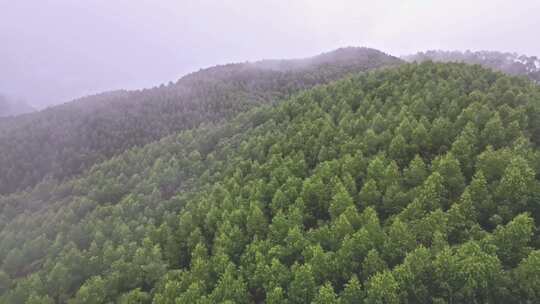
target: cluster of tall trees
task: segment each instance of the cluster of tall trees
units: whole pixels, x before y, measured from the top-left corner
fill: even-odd
[[[206,126],[175,134],[141,148],[133,148],[98,165],[80,177],[61,183],[43,182],[31,190],[0,197],[0,303],[380,303],[532,303],[540,301],[540,183],[540,88],[526,79],[511,77],[476,66],[427,62],[358,75],[300,93],[279,104],[255,108],[224,124]]]
[[[63,180],[83,172],[90,167],[132,147],[146,144],[179,131],[193,128],[205,123],[218,123],[230,119],[239,113],[258,105],[271,103],[284,98],[296,92],[341,78],[348,74],[401,63],[399,59],[375,50],[363,48],[348,48],[321,55],[310,59],[252,63],[232,64],[210,68],[186,76],[175,83],[138,91],[117,91],[89,97],[22,117],[0,120],[0,193],[8,194],[34,186],[45,178]]]
[[[522,76],[526,76],[535,82],[540,83],[540,59],[535,56],[520,55],[516,53],[489,51],[476,51],[478,52],[468,51],[463,52],[457,51],[451,51],[431,50],[424,52],[420,52],[416,54],[403,57],[409,61],[417,61],[421,62],[426,60],[438,62],[462,62],[470,64],[477,64],[503,72],[511,75]]]

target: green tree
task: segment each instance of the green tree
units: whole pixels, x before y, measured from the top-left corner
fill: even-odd
[[[399,303],[398,293],[399,291],[399,287],[397,282],[394,277],[390,271],[385,271],[376,274],[370,278],[367,283],[366,290],[366,302],[380,304],[385,303],[391,304],[395,303]]]
[[[494,215],[497,211],[497,207],[492,200],[492,196],[488,188],[487,181],[482,171],[478,170],[475,174],[469,185],[467,186],[466,191],[469,195],[474,207],[477,212],[478,221],[483,227],[488,227],[488,222],[490,217]]]
[[[265,237],[268,227],[267,220],[263,212],[259,206],[259,203],[252,203],[249,210],[249,214],[247,218],[246,228],[249,235],[253,237],[255,236],[261,239]]]
[[[502,122],[500,116],[497,111],[489,120],[486,124],[484,128],[481,133],[482,143],[483,141],[484,146],[490,145],[497,149],[505,145],[505,141],[506,133]]]
[[[219,303],[227,301],[231,301],[231,303],[249,303],[249,299],[246,284],[241,277],[235,277],[236,270],[232,264],[227,267],[227,269],[224,274],[222,274],[215,288],[212,292],[211,296],[212,302]]]
[[[478,134],[477,127],[470,121],[465,127],[461,133],[453,143],[451,148],[451,152],[461,164],[463,172],[465,176],[470,178],[473,174],[475,159],[478,149]]]
[[[523,259],[513,273],[513,277],[515,280],[514,288],[516,293],[519,293],[520,298],[524,301],[530,301],[535,302],[540,299],[540,250],[535,250],[530,253],[526,259]]]
[[[380,256],[376,249],[371,249],[367,254],[365,258],[362,263],[361,269],[361,276],[364,281],[367,281],[370,277],[387,269],[386,263]]]
[[[293,275],[293,279],[289,286],[288,292],[290,303],[310,303],[314,297],[316,293],[316,289],[315,280],[312,273],[311,267],[308,265],[300,265],[296,264],[292,269]]]
[[[394,160],[399,164],[402,166],[406,165],[409,160],[410,154],[408,145],[405,139],[402,135],[399,134],[393,138],[390,144],[388,151],[390,158]]]
[[[474,301],[488,302],[495,301],[497,294],[497,284],[501,279],[501,265],[498,258],[483,251],[477,243],[471,241],[462,245],[453,253],[448,249],[444,250],[437,255],[434,262],[435,270],[437,277],[436,281],[445,292],[443,297],[451,301],[467,302]]]
[[[416,239],[414,235],[406,223],[403,222],[397,217],[388,229],[387,234],[387,238],[385,238],[383,254],[385,260],[390,261],[390,264],[393,265],[397,264],[409,251],[413,250],[416,246]]]
[[[31,295],[25,303],[28,304],[54,304],[55,302],[48,296]]]
[[[48,288],[57,302],[65,300],[67,297],[67,291],[70,289],[71,279],[68,268],[64,264],[57,263],[49,274],[47,280]],[[99,289],[102,284],[101,283],[100,278],[96,278],[96,280],[92,281],[90,286],[94,289]],[[90,302],[93,303],[98,303],[96,302]]]
[[[186,291],[182,292],[179,296],[171,299],[171,303],[179,304],[198,303],[204,303],[202,299],[206,299],[204,287],[202,282],[197,281],[189,285]]]
[[[439,117],[434,120],[430,133],[430,141],[433,152],[436,153],[442,154],[448,151],[450,143],[450,139],[452,138],[452,124],[447,118],[443,117]]]
[[[408,166],[404,171],[404,181],[406,185],[412,188],[421,185],[428,175],[428,171],[426,165],[423,160],[418,154],[411,161]]]
[[[534,223],[532,218],[526,214],[521,214],[517,216],[505,226],[498,226],[492,234],[493,238],[492,242],[496,249],[499,259],[506,265],[510,267],[515,267],[521,260],[527,256],[530,250],[529,244],[534,233]]]
[[[151,303],[151,297],[148,293],[144,292],[139,289],[135,289],[121,296],[119,300],[119,304],[142,304]]]
[[[459,197],[463,191],[465,187],[465,179],[462,174],[460,164],[458,160],[454,157],[452,153],[447,153],[446,155],[435,160],[433,165],[434,171],[439,173],[443,180],[445,189],[446,189],[448,197],[446,198],[449,200],[453,200]],[[448,207],[448,202],[446,202],[444,207]]]
[[[378,206],[380,203],[381,197],[381,193],[378,189],[377,183],[372,179],[369,179],[363,186],[360,191],[359,194],[359,198],[362,205],[363,206]]]
[[[526,160],[519,156],[515,156],[511,161],[507,168],[505,170],[499,185],[496,190],[496,196],[504,205],[508,211],[500,215],[509,220],[514,214],[519,212],[523,209],[531,195],[531,190],[534,189],[536,183],[534,171],[529,166]]]
[[[339,303],[338,299],[333,287],[331,283],[325,283],[324,285],[319,288],[319,292],[318,293],[315,297],[312,303],[317,304],[335,304]]]
[[[469,191],[465,190],[461,196],[460,200],[452,205],[448,211],[449,240],[452,243],[461,243],[469,239],[469,232],[476,223],[477,213]]]
[[[400,288],[400,302],[430,302],[434,291],[432,287],[434,276],[432,262],[432,254],[428,249],[422,246],[418,246],[415,250],[408,253],[404,261],[393,270],[394,275]]]
[[[338,218],[348,207],[354,206],[354,202],[352,198],[342,183],[338,182],[336,185],[335,193],[330,203],[329,212],[331,219],[334,220]]]
[[[311,266],[312,273],[317,283],[321,283],[325,281],[333,279],[336,276],[333,273],[335,266],[333,262],[333,257],[332,252],[325,252],[323,248],[318,244],[308,248],[304,254],[308,262]]]
[[[161,249],[158,244],[153,245],[150,239],[146,237],[143,241],[142,247],[138,248],[135,253],[133,260],[134,264],[138,266],[137,276],[140,276],[142,282],[147,286],[151,286],[165,273],[166,269],[166,264],[162,261]]]
[[[74,304],[95,304],[102,303],[106,302],[107,297],[106,288],[106,281],[101,278],[99,275],[88,280],[77,292],[73,301]]]
[[[287,304],[288,302],[285,296],[285,293],[281,287],[277,287],[267,293],[266,302],[266,303],[271,304]]]
[[[350,280],[346,283],[344,288],[339,297],[341,302],[345,304],[362,303],[365,296],[365,292],[362,288],[361,284],[356,275],[353,275]]]
[[[436,210],[442,206],[442,203],[446,190],[443,183],[443,178],[438,172],[434,172],[428,177],[420,187],[416,196],[412,203],[407,206],[399,215],[401,220],[407,221],[421,218],[428,212]]]
[[[419,122],[416,127],[413,131],[412,138],[411,140],[416,152],[427,151],[430,147],[430,139],[429,134],[426,127],[424,123],[420,122]]]

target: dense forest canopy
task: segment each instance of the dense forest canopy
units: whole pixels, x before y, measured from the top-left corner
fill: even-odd
[[[2,303],[392,303],[535,303],[540,301],[540,174],[540,88],[525,78],[510,77],[478,66],[427,62],[360,74],[292,96],[282,103],[258,106],[223,124],[210,124],[176,133],[143,147],[134,147],[61,184],[43,182],[31,190],[0,198],[0,290]]]
[[[132,147],[144,145],[179,131],[194,128],[203,123],[219,123],[255,106],[274,102],[287,97],[296,92],[343,77],[348,74],[400,64],[401,60],[372,49],[362,48],[345,48],[308,59],[232,64],[210,68],[185,76],[176,82],[150,89],[135,91],[116,91],[88,97],[21,117],[0,120],[0,193],[10,193],[32,187],[47,177],[57,180],[63,180],[83,172],[94,164],[101,162]],[[279,62],[279,69],[269,62]]]
[[[535,56],[531,56],[521,55],[514,53],[491,51],[480,51],[476,52],[468,51],[463,52],[457,51],[452,51],[430,50],[431,51],[421,52],[403,58],[408,61],[423,61],[430,60],[438,62],[462,62],[470,64],[479,64],[492,69],[498,70],[511,75],[521,75],[526,76],[540,84],[540,59]]]

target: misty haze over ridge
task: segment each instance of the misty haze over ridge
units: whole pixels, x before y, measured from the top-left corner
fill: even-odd
[[[219,73],[232,69],[239,72],[243,70],[266,70],[280,72],[288,72],[301,71],[320,66],[331,65],[334,67],[350,67],[356,64],[362,64],[367,58],[362,54],[364,51],[373,52],[379,52],[379,50],[357,46],[347,46],[334,49],[317,54],[313,54],[307,57],[287,58],[274,59],[274,58],[224,63],[219,64],[207,67],[199,67],[196,71],[189,72],[179,78],[166,81],[153,86],[129,88],[129,87],[94,92],[84,95],[76,96],[69,100],[51,104],[46,106],[46,108],[73,102],[78,102],[95,101],[104,98],[124,97],[131,93],[135,94],[148,91],[159,89],[170,86],[181,85],[185,87],[184,89],[189,90],[189,82],[199,78],[216,77],[220,79],[226,79],[230,75]],[[4,96],[12,102],[17,101],[9,96]],[[24,99],[19,101],[27,103]]]
[[[540,83],[540,71],[537,58],[497,52],[479,52],[431,51],[408,56],[400,59],[377,50],[363,47],[347,47],[302,59],[278,60],[267,60],[220,65],[190,73],[176,81],[148,89],[110,91],[84,97],[31,114],[9,119],[0,119],[0,142],[11,143],[0,161],[0,167],[10,168],[6,176],[0,176],[0,193],[21,190],[38,182],[44,177],[51,176],[60,180],[80,173],[95,163],[135,146],[140,146],[181,130],[191,129],[205,123],[218,124],[257,105],[274,104],[300,91],[341,78],[350,74],[397,66],[409,61],[455,61],[481,65],[513,75],[522,75]],[[29,162],[19,157],[22,146],[25,154],[32,155]],[[15,172],[27,172],[21,176]]]
[[[6,193],[27,188],[47,177],[60,180],[79,174],[93,165],[132,147],[141,146],[174,133],[204,125],[218,125],[240,113],[257,106],[274,104],[298,92],[339,79],[351,74],[403,64],[402,60],[374,49],[364,48],[344,48],[316,56],[310,59],[275,61],[266,61],[259,63],[243,63],[218,66],[187,75],[175,83],[147,89],[132,91],[123,90],[98,94],[29,114],[0,120],[0,142],[4,144],[0,150],[0,166],[4,169],[0,174],[0,193]]]
[[[10,96],[0,95],[0,104],[7,102],[4,108],[12,108],[11,112],[0,107],[0,116],[15,116],[58,105],[77,102],[95,101],[102,98],[127,97],[127,93],[136,93],[161,88],[179,83],[184,79],[188,79],[201,72],[204,73],[234,66],[244,69],[264,69],[283,72],[303,69],[329,62],[335,65],[340,62],[345,66],[357,60],[355,52],[370,48],[347,46],[309,57],[281,59],[268,59],[220,64],[213,66],[200,68],[196,71],[190,72],[176,80],[171,80],[151,87],[121,88],[111,90],[99,91],[85,95],[77,96],[69,100],[53,103],[49,105],[36,107],[29,104],[26,100],[14,98]],[[481,50],[477,51],[443,50],[428,50],[397,57],[409,62],[431,60],[445,62],[463,62],[471,64],[480,64],[493,69],[499,70],[512,75],[524,75],[528,72],[536,73],[532,80],[540,82],[540,59],[536,56],[529,56],[517,53]],[[528,68],[532,64],[532,70]],[[517,64],[517,66],[510,65]]]
[[[95,0],[80,2],[61,0],[48,1],[46,5],[29,0],[12,1],[0,0],[0,92],[6,95],[21,98],[38,107],[66,102],[78,97],[118,89],[135,89],[149,87],[175,79],[199,68],[230,62],[252,61],[262,58],[300,58],[347,45],[366,45],[397,55],[412,54],[419,50],[438,49],[506,50],[529,55],[540,54],[540,43],[530,37],[531,30],[540,26],[536,13],[540,10],[540,4],[535,1],[523,1],[517,4],[504,1],[456,1],[448,3],[386,1],[368,4],[350,0],[345,0],[328,3],[321,1],[222,1],[181,1],[165,0],[158,3],[147,1],[140,2]]]

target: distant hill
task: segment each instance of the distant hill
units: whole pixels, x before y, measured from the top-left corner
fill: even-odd
[[[17,100],[11,99],[5,96],[0,94],[0,117],[14,116],[35,111],[35,109],[23,101],[21,100]]]
[[[346,48],[306,59],[229,64],[206,69],[187,75],[176,82],[149,89],[133,91],[117,91],[86,97],[25,116],[0,121],[0,193],[9,193],[34,185],[47,176],[60,180],[80,173],[94,164],[109,158],[131,147],[143,145],[178,131],[193,128],[203,124],[219,123],[257,105],[272,103],[285,98],[299,91],[342,78],[347,74],[401,64],[401,60],[376,50],[364,48]]]
[[[402,58],[408,61],[421,61],[431,60],[437,62],[461,62],[471,64],[479,64],[486,67],[501,71],[508,74],[526,76],[535,81],[540,83],[540,60],[535,56],[527,56],[514,53],[490,51],[480,51],[476,52],[468,51],[463,52],[457,51],[452,51],[430,50],[431,51],[422,52]]]

